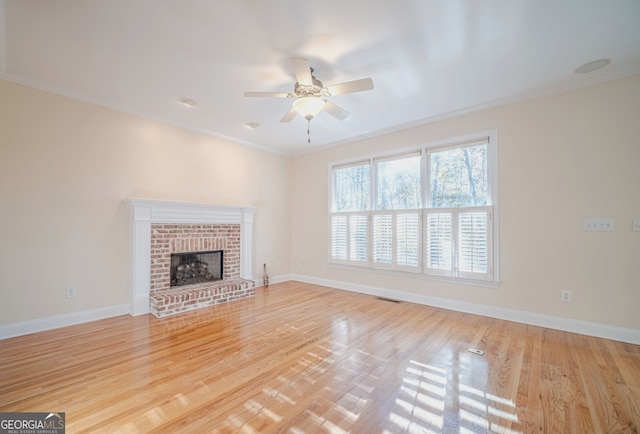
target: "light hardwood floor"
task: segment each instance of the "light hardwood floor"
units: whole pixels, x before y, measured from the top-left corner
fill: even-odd
[[[301,433],[495,432],[504,433],[637,433],[640,429],[640,346],[605,340],[403,302],[395,303],[364,295],[291,281],[258,289],[255,297],[163,319],[124,316],[0,341],[0,411],[66,411],[67,433],[206,433],[210,432],[241,433],[266,432]],[[485,351],[484,356],[469,352],[470,347]]]

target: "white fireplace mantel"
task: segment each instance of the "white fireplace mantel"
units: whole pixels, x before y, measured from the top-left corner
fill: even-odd
[[[256,208],[196,203],[133,198],[126,199],[133,211],[132,292],[130,306],[130,313],[135,316],[149,313],[150,277],[151,223],[200,224],[241,224],[240,272],[243,279],[252,280],[252,240],[253,218]]]

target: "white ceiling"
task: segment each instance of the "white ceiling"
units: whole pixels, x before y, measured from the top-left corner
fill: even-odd
[[[253,146],[293,155],[322,147],[389,132],[471,110],[599,82],[640,72],[640,0],[325,0],[0,0],[0,73],[3,78]],[[326,86],[371,76],[375,90],[330,97],[332,102],[352,113],[342,122],[323,112],[311,121],[311,144],[307,144],[307,121],[297,116],[290,124],[279,120],[291,108],[292,99],[244,98],[243,91],[291,92],[295,81],[289,57],[307,57],[317,76]],[[601,58],[610,58],[613,62],[600,71],[580,75],[573,72],[579,65]],[[195,107],[187,108],[178,101],[185,97],[197,101]],[[245,126],[251,121],[261,125],[255,130]]]

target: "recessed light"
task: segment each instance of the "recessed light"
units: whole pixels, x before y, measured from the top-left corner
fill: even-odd
[[[601,69],[605,67],[611,63],[611,59],[603,58],[586,63],[580,66],[573,71],[578,74],[583,74],[593,72]]]
[[[180,101],[182,104],[188,107],[192,107],[197,104],[196,103],[194,100],[187,98],[181,98]]]
[[[258,123],[254,122],[250,122],[245,124],[246,126],[247,127],[251,129],[257,129],[260,125]]]

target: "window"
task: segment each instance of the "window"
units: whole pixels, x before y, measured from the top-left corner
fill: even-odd
[[[488,164],[489,138],[482,139],[446,146],[427,149],[427,206],[425,210],[426,220],[424,231],[426,242],[427,259],[425,263],[425,273],[430,274],[481,280],[492,280],[492,210],[489,186]]]
[[[385,158],[377,158],[373,160],[376,173],[375,181],[376,191],[376,210],[419,209],[421,207],[420,168],[421,154],[419,151],[403,155]]]
[[[333,262],[350,263],[363,265],[369,263],[368,240],[370,236],[369,231],[370,187],[370,165],[368,161],[342,166],[334,167],[332,171],[333,199],[332,207],[334,211],[331,216],[331,257]]]
[[[333,209],[338,212],[359,211],[365,211],[369,209],[370,195],[370,169],[369,162],[367,161],[344,166],[340,166],[333,169],[333,186],[334,192],[333,197],[334,201],[333,205]]]
[[[330,262],[373,268],[440,276],[454,279],[497,280],[494,242],[495,222],[496,186],[493,181],[497,169],[495,161],[496,148],[494,135],[490,134],[467,140],[455,140],[396,155],[370,157],[356,162],[331,166],[331,171]]]
[[[482,140],[477,143],[455,145],[450,147],[438,148],[427,151],[428,159],[429,194],[430,198],[429,204],[431,208],[478,206],[487,204],[487,140]]]
[[[420,172],[421,164],[421,151],[416,151],[405,154],[373,159],[375,196],[375,209],[372,213],[372,230],[373,252],[372,264],[373,268],[379,268],[420,272],[420,246],[421,180]]]

